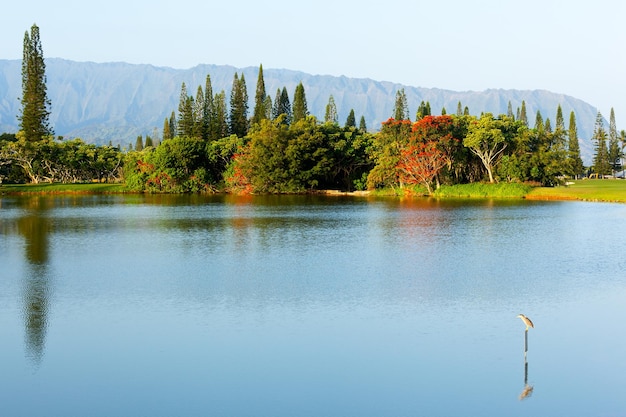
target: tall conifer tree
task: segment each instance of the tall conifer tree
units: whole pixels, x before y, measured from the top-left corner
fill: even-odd
[[[527,115],[526,104],[524,100],[523,100],[521,104],[521,107],[519,119],[522,123],[524,126],[528,127],[528,119]]]
[[[258,124],[262,120],[266,118],[267,112],[265,107],[266,101],[266,96],[267,96],[265,87],[262,63],[259,67],[259,70],[256,88],[255,101],[255,105],[251,122],[253,124]]]
[[[610,112],[609,127],[609,135],[608,152],[608,156],[609,162],[613,171],[618,170],[620,166],[620,162],[621,154],[617,130],[616,126],[615,113],[612,107]]]
[[[409,114],[408,103],[404,88],[402,88],[396,92],[395,105],[394,103],[393,118],[396,120],[409,120]]]
[[[230,124],[230,133],[238,136],[239,137],[244,137],[248,131],[248,97],[244,74],[239,78],[237,73],[235,73],[232,88],[230,100],[230,116],[229,120]]]
[[[356,126],[356,119],[354,109],[351,109],[346,121],[345,126],[347,128],[357,127]]]
[[[575,115],[574,111],[571,111],[570,116],[568,130],[568,163],[571,170],[571,174],[576,177],[584,172],[584,165],[582,159],[580,155],[580,151],[579,142],[577,134],[577,129]]]
[[[295,123],[306,118],[308,114],[308,109],[305,90],[303,85],[301,81],[296,87],[294,95],[293,110],[293,123]]]
[[[22,92],[21,103],[22,107],[18,119],[20,122],[20,128],[23,132],[27,141],[38,141],[45,137],[54,134],[49,121],[51,103],[47,95],[47,80],[45,72],[45,65],[39,29],[37,25],[33,24],[30,34],[26,32],[24,37],[22,71]]]
[[[325,111],[325,119],[324,119],[326,123],[337,124],[338,124],[338,114],[337,109],[333,95],[330,95],[328,103],[326,106]]]
[[[608,155],[608,151],[606,143],[607,135],[604,126],[603,118],[600,112],[598,112],[595,125],[593,137],[595,144],[594,166],[595,172],[601,177],[610,173],[611,167]]]

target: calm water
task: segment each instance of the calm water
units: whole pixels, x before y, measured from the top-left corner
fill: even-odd
[[[443,202],[301,197],[80,196],[76,197],[0,197],[0,415],[13,416],[626,416],[626,205],[570,202],[482,201]],[[524,360],[524,326],[516,314],[526,313],[536,324],[528,333],[528,354]]]

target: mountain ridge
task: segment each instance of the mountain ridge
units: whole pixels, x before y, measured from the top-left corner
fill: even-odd
[[[164,122],[178,106],[181,86],[185,81],[188,94],[195,96],[198,86],[205,86],[206,76],[210,75],[214,95],[224,89],[228,100],[235,72],[244,75],[252,109],[259,67],[238,68],[230,65],[200,64],[186,70],[146,64],[80,62],[48,57],[46,64],[48,95],[52,103],[50,120],[56,134],[69,138],[79,137],[86,141],[101,144],[111,142],[125,147],[134,142],[138,135],[158,136]],[[309,112],[322,120],[329,97],[333,95],[338,111],[340,124],[344,123],[350,110],[354,109],[357,120],[364,115],[369,130],[374,131],[392,115],[396,91],[404,87],[409,107],[409,115],[413,118],[421,101],[430,102],[433,114],[439,114],[444,106],[449,114],[456,112],[458,102],[469,108],[470,114],[490,113],[505,114],[510,100],[514,112],[525,100],[529,123],[533,126],[537,109],[541,112],[544,122],[548,118],[554,123],[557,106],[561,105],[567,128],[570,112],[575,111],[582,157],[586,164],[590,163],[593,153],[591,139],[598,108],[575,97],[546,90],[522,90],[493,88],[482,91],[457,91],[435,88],[409,86],[389,81],[378,81],[368,78],[310,74],[296,70],[263,68],[266,93],[274,100],[276,90],[286,87],[292,101],[296,85],[302,81],[305,90]],[[21,60],[0,60],[0,132],[17,132],[21,90]]]

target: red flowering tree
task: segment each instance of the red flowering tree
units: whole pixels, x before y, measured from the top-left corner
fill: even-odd
[[[446,165],[447,161],[445,153],[439,149],[436,141],[428,141],[426,142],[415,142],[407,146],[401,150],[399,161],[397,166],[399,178],[402,183],[411,184],[421,184],[425,186],[429,194],[432,194],[432,184],[434,179],[442,168]]]
[[[451,116],[445,115],[441,116],[426,116],[414,123],[408,140],[408,144],[401,148],[398,162],[396,166],[400,182],[408,184],[423,184],[427,189],[429,194],[432,193],[432,185],[442,168],[452,165],[452,150],[458,141],[453,137],[454,121]]]

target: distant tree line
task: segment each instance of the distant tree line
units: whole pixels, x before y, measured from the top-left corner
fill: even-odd
[[[604,128],[602,115],[598,112],[593,137],[595,148],[593,166],[586,170],[581,159],[575,114],[571,111],[567,128],[560,104],[554,123],[537,112],[533,127],[529,124],[525,102],[514,112],[510,102],[506,114],[496,115],[485,113],[475,116],[459,102],[455,113],[449,114],[443,107],[439,115],[433,115],[430,103],[421,101],[412,122],[404,88],[397,91],[392,116],[374,133],[368,131],[364,116],[358,124],[352,108],[343,126],[339,124],[337,106],[331,94],[322,121],[309,113],[305,89],[301,82],[296,86],[292,102],[286,87],[278,88],[272,100],[265,88],[262,64],[259,68],[251,115],[248,107],[249,99],[244,75],[235,73],[228,101],[224,91],[213,93],[210,74],[194,95],[188,93],[186,84],[182,83],[178,108],[165,118],[161,133],[156,130],[144,140],[141,136],[123,152],[119,147],[89,145],[78,139],[68,141],[54,137],[48,121],[50,104],[46,93],[44,64],[38,28],[34,25],[25,35],[22,74],[23,93],[18,134],[0,136],[0,179],[17,182],[124,181],[131,190],[149,192],[216,192],[266,193],[299,192],[329,188],[342,190],[419,187],[429,193],[441,185],[485,181],[528,182],[553,186],[568,178],[592,173],[602,178],[622,169],[626,132],[617,133],[613,109],[608,132]]]

